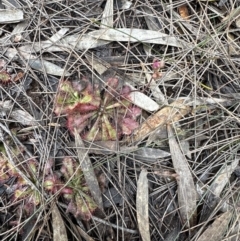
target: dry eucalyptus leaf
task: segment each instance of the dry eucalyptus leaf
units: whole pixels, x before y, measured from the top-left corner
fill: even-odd
[[[232,174],[237,167],[240,159],[236,159],[232,161],[230,165],[226,165],[222,167],[220,171],[216,174],[216,177],[211,185],[207,194],[205,199],[206,199],[205,203],[202,210],[200,220],[203,221],[207,220],[209,216],[213,211],[219,204],[220,200],[220,196],[224,188],[230,180],[229,180]],[[226,202],[221,204],[223,209],[225,204],[226,207]]]
[[[185,155],[190,159],[191,159],[190,146],[190,145],[189,141],[185,140],[181,140],[180,142],[181,150],[182,150],[184,155]]]
[[[3,2],[3,6],[4,5],[6,9],[21,8],[22,6],[19,2],[18,0],[3,0],[0,2]],[[24,1],[25,5],[27,1],[28,2],[29,0],[26,1],[26,0]]]
[[[86,57],[89,62],[96,71],[101,75],[106,71],[107,71],[107,67],[102,64],[101,60],[98,59],[94,57],[90,57],[89,55],[86,55]]]
[[[79,225],[75,225],[76,228],[81,236],[82,237],[87,241],[95,241],[93,238],[88,235],[86,231],[81,228],[80,227]],[[79,239],[80,240],[83,240],[81,239],[80,238],[79,236]],[[83,226],[83,225],[84,224],[80,225]],[[77,222],[79,222],[78,220]]]
[[[232,161],[230,165],[227,165],[223,167],[217,175],[217,176],[211,185],[210,190],[211,188],[211,193],[219,197],[222,191],[226,185],[231,180],[229,180],[232,174],[237,167],[239,162],[239,159],[235,159],[237,160]]]
[[[18,9],[10,10],[9,9],[5,10],[1,9],[0,12],[0,24],[9,23],[13,23],[22,21],[24,19],[23,15],[23,11]]]
[[[54,52],[63,51],[65,47],[66,48],[68,49],[85,50],[90,49],[98,47],[105,45],[109,43],[109,41],[108,41],[97,39],[85,34],[86,35],[73,35],[67,36],[60,41],[57,45],[58,46],[53,46],[48,49],[49,52]]]
[[[180,213],[182,217],[184,224],[186,223],[187,227],[191,227],[195,225],[196,224],[197,210],[197,194],[195,188],[194,182],[186,159],[181,150],[178,143],[177,142],[171,127],[170,125],[167,125],[168,134],[170,151],[171,152],[172,160],[174,168],[175,171],[178,176],[177,178],[178,188],[178,200]]]
[[[69,28],[62,28],[53,35],[52,36],[49,40],[44,41],[40,42],[32,43],[31,44],[22,46],[18,48],[19,51],[28,53],[35,52],[39,52],[48,48],[54,45],[60,40],[64,37],[64,36],[69,30]]]
[[[129,95],[130,99],[131,102],[142,109],[146,110],[147,111],[155,111],[159,109],[161,107],[158,104],[149,97],[141,92],[137,91],[138,90],[131,85],[127,83],[125,84],[130,87],[132,91]]]
[[[226,21],[230,22],[234,19],[239,16],[240,12],[240,6],[234,9],[231,9],[230,15],[229,13],[226,17],[222,19],[222,22],[228,22]]]
[[[228,229],[228,226],[233,214],[231,213],[233,212],[229,211],[222,214],[217,218],[197,240],[198,241],[216,241],[223,240],[223,237],[225,233]]]
[[[216,106],[230,106],[234,104],[236,100],[227,99],[219,98],[206,98],[204,97],[200,98],[184,97],[180,97],[179,100],[184,100],[187,105],[190,106],[196,106],[196,110],[198,107],[199,106],[208,106],[208,108],[216,108]],[[238,97],[233,95],[235,94],[231,94],[231,97],[236,98]]]
[[[138,129],[135,132],[131,138],[127,139],[127,141],[130,141],[137,142],[142,140],[148,136],[152,133],[158,128],[163,125],[180,120],[180,119],[184,116],[191,112],[191,108],[185,105],[183,100],[176,100],[168,106],[165,107],[157,112],[153,115],[149,117],[146,121],[142,123]]]
[[[53,35],[52,36],[50,39],[51,42],[53,43],[58,41],[63,38],[65,34],[69,31],[69,28],[62,28]]]
[[[164,151],[160,149],[144,147],[142,148],[140,148],[132,152],[134,159],[140,160],[144,162],[150,162],[150,163],[154,162],[158,159],[169,157],[172,155],[168,152]]]
[[[16,121],[22,124],[23,125],[28,125],[33,126],[37,124],[37,122],[34,117],[31,116],[28,112],[21,110],[14,110],[10,113],[10,117]]]
[[[70,74],[69,72],[62,68],[58,66],[57,65],[45,60],[41,59],[29,59],[28,63],[32,68],[40,71],[49,74],[57,76],[69,76]]]
[[[173,46],[182,48],[184,46],[182,45],[189,46],[189,44],[185,43],[181,40],[180,40],[175,37],[167,35],[167,34],[156,31],[140,29],[118,28],[115,29],[102,29],[93,31],[88,33],[88,35],[98,39],[106,40],[106,41],[135,42],[140,42],[158,44]]]
[[[149,217],[148,200],[148,187],[147,170],[143,169],[140,174],[137,186],[136,206],[138,224],[138,228],[141,235],[143,241],[148,241],[152,240],[150,238],[149,221]]]
[[[69,72],[62,68],[48,61],[41,59],[39,59],[35,56],[26,52],[11,48],[8,48],[5,54],[7,57],[12,59],[14,58],[18,61],[24,63],[18,55],[19,54],[26,60],[31,68],[38,70],[45,73],[57,76],[69,76],[70,74]]]
[[[91,163],[91,161],[88,155],[88,149],[85,147],[83,142],[81,138],[76,129],[74,133],[75,141],[76,146],[78,155],[78,159],[80,163],[81,168],[84,174],[85,179],[88,187],[94,200],[100,209],[103,209],[103,204],[102,197],[98,182],[96,176],[94,172],[94,169]]]
[[[27,35],[25,31],[24,33],[24,31],[27,27],[29,24],[30,23],[26,20],[24,21],[23,21],[17,24],[14,28],[11,34],[13,37],[12,36],[12,41],[16,43],[21,41],[23,38],[23,36]]]
[[[102,46],[107,44],[110,42],[108,41],[102,40],[94,38],[88,35],[70,35],[65,37],[58,41],[52,41],[51,39],[49,40],[33,43],[22,46],[19,49],[24,52],[28,53],[32,53],[32,51],[38,52],[42,50],[43,48],[45,51],[52,52],[60,52],[67,51],[75,49],[76,50],[84,50]]]
[[[101,26],[99,27],[104,28],[109,28],[107,27],[112,28],[113,26],[113,0],[107,0],[104,10],[102,14]]]
[[[52,209],[52,219],[53,237],[53,241],[68,241],[67,233],[65,225],[58,208],[56,204],[54,202]]]
[[[119,146],[119,143],[116,141],[98,141],[90,142],[84,141],[85,146],[89,149],[89,153],[93,154],[104,154],[123,153],[128,154],[135,151],[139,149],[139,147],[137,146],[130,146],[132,147],[124,146]]]

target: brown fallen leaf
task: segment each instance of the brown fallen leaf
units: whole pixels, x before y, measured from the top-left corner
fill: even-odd
[[[135,131],[132,137],[126,139],[127,142],[138,142],[144,139],[148,136],[154,131],[161,126],[173,122],[180,120],[181,118],[189,113],[190,113],[191,109],[190,107],[185,105],[183,100],[176,100],[168,106],[165,107],[157,112],[153,115],[149,117],[146,121],[141,124],[139,128]]]
[[[178,9],[180,16],[185,20],[189,20],[189,14],[187,6],[187,4],[184,4],[180,6],[179,5]]]

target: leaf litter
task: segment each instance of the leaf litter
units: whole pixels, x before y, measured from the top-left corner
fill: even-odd
[[[0,87],[1,91],[0,116],[1,141],[0,145],[2,209],[0,220],[2,228],[1,239],[30,240],[41,240],[47,237],[58,239],[59,229],[64,232],[65,239],[80,240],[79,234],[84,239],[93,240],[239,240],[239,207],[239,156],[239,64],[237,59],[238,41],[239,4],[235,1],[231,4],[227,1],[213,2],[199,1],[176,3],[168,3],[147,1],[143,3],[127,1],[86,1],[87,5],[75,0],[71,5],[61,1],[49,2],[40,6],[38,1],[25,1],[23,6],[15,1],[1,3],[1,28]],[[60,95],[63,110],[56,103]],[[76,160],[80,161],[76,170]],[[69,121],[69,112],[73,121]],[[60,83],[71,83],[64,86]],[[73,126],[79,130],[74,132]]]

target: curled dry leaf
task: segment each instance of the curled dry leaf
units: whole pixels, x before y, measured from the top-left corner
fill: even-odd
[[[183,100],[176,100],[171,104],[158,111],[158,112],[151,116],[144,122],[142,123],[138,129],[134,132],[133,137],[129,138],[126,139],[127,142],[134,141],[132,142],[137,142],[142,140],[148,136],[159,127],[166,124],[180,120],[181,118],[189,113],[190,113],[191,109],[190,107],[185,105]]]

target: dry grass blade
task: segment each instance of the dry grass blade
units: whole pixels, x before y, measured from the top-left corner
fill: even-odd
[[[66,230],[64,222],[57,206],[55,203],[53,203],[52,208],[52,218],[53,236],[53,241],[67,241],[68,239]]]
[[[149,222],[148,197],[149,197],[148,192],[148,187],[147,170],[143,169],[140,174],[137,186],[136,206],[138,225],[140,234],[141,233],[142,241],[149,241],[151,240],[150,237]]]
[[[134,134],[133,137],[133,141],[136,142],[140,141],[147,137],[149,135],[159,127],[168,123],[173,122],[180,120],[183,116],[187,115],[191,110],[191,108],[183,104],[184,100],[176,100],[171,104],[158,111],[158,112],[151,116],[144,122],[143,122]]]
[[[232,217],[233,213],[229,211],[220,215],[213,223],[197,240],[198,241],[217,241],[222,240],[223,237],[225,232],[227,231],[228,225]]]
[[[185,157],[181,151],[179,146],[174,136],[171,125],[167,125],[168,134],[170,151],[171,153],[173,165],[177,175],[178,175],[177,179],[178,185],[178,201],[181,215],[184,223],[189,227],[191,227],[196,224],[197,204],[196,206],[197,201],[197,197],[195,188],[192,176]]]
[[[83,142],[80,136],[76,130],[75,131],[74,135],[75,137],[75,142],[78,155],[78,160],[79,158],[80,165],[84,174],[85,179],[94,200],[97,204],[100,209],[103,209],[103,205],[101,193],[96,176],[94,172],[94,169],[91,163],[90,159],[88,155],[88,151],[85,147]]]
[[[95,38],[109,41],[132,42],[140,42],[158,44],[173,46],[182,48],[183,46],[188,44],[183,42],[184,41],[179,40],[175,37],[170,36],[164,33],[159,32],[150,30],[138,29],[118,28],[116,29],[106,29],[96,30],[88,33],[89,36],[95,37]]]

